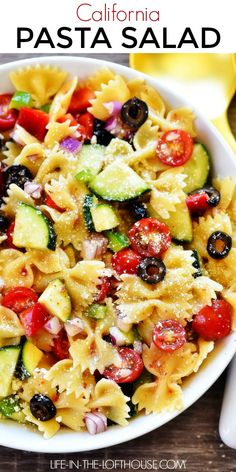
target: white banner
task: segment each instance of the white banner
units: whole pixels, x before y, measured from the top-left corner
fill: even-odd
[[[236,52],[235,15],[235,0],[218,1],[214,0],[121,0],[114,1],[108,0],[6,0],[1,11],[0,46],[0,53],[79,53],[160,52]]]

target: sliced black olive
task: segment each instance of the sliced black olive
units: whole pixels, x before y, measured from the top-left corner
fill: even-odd
[[[200,276],[202,276],[202,272],[200,264],[199,257],[197,250],[193,250],[191,256],[194,260],[192,264],[192,265],[196,271],[192,274],[194,278],[196,278]]]
[[[221,195],[219,191],[213,187],[202,187],[204,188],[197,189],[189,193],[189,195],[204,193],[206,193],[208,196],[209,197],[207,203],[210,207],[215,207],[219,204],[221,197]]]
[[[23,189],[24,185],[27,181],[32,181],[33,177],[29,169],[26,167],[22,165],[15,165],[8,167],[4,172],[4,180],[6,189],[8,189],[11,184],[15,184],[19,187]]]
[[[56,408],[54,404],[50,398],[45,395],[40,394],[36,394],[31,398],[30,403],[30,409],[32,414],[37,420],[42,421],[47,421],[55,417],[56,413]]]
[[[7,230],[9,225],[9,221],[8,220],[5,216],[1,215],[0,216],[0,234],[4,234]]]
[[[152,285],[158,283],[163,280],[166,274],[166,267],[162,260],[154,257],[148,257],[143,259],[140,263],[138,267],[138,276],[145,282]]]
[[[222,259],[226,257],[230,251],[232,246],[232,238],[227,234],[221,231],[214,231],[208,239],[207,246],[207,250],[210,256],[215,259]]]
[[[115,138],[115,136],[106,130],[104,129],[98,129],[94,131],[94,135],[96,136],[97,140],[97,144],[104,145],[104,146],[108,146],[111,141],[111,140]]]
[[[95,118],[94,121],[94,132],[99,130],[103,129],[105,125],[105,121],[100,120]]]
[[[130,205],[130,210],[133,217],[136,221],[140,220],[141,219],[146,218],[149,216],[147,210],[147,208],[145,204],[140,202],[132,202]]]
[[[148,116],[148,108],[147,104],[143,101],[135,97],[131,99],[124,103],[121,109],[121,117],[122,121],[130,127],[134,129],[137,129],[147,120]]]

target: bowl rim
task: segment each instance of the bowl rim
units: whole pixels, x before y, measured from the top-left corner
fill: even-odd
[[[64,431],[62,430],[49,440],[45,440],[40,434],[9,421],[0,422],[0,445],[14,449],[45,453],[68,453],[95,450],[126,442],[148,433],[160,427],[175,418],[199,399],[215,382],[230,362],[236,351],[236,332],[232,332],[226,339],[219,343],[217,348],[220,352],[215,354],[215,359],[221,359],[221,365],[215,362],[215,369],[211,369],[208,364],[204,369],[207,373],[204,386],[200,385],[200,373],[194,374],[194,387],[188,386],[183,389],[184,399],[184,407],[180,410],[161,414],[141,415],[130,421],[128,426],[124,427],[118,426],[111,427],[107,432],[92,436],[84,432],[80,433],[70,430]],[[129,78],[137,78],[137,75],[156,88],[165,99],[165,94],[169,94],[177,99],[183,106],[187,106],[196,113],[196,118],[202,122],[223,148],[236,173],[236,160],[231,148],[213,125],[190,101],[185,99],[173,91],[170,87],[159,84],[158,79],[116,63],[105,60],[80,56],[65,56],[51,55],[47,56],[32,57],[5,63],[0,65],[0,74],[8,73],[17,68],[40,64],[50,64],[62,66],[73,63],[77,64],[94,65],[94,68],[108,67]]]

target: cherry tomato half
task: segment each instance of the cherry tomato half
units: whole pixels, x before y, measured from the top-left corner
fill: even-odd
[[[138,269],[138,267],[141,261],[141,256],[131,249],[127,248],[125,248],[115,253],[112,258],[112,265],[115,271],[120,275],[125,273],[130,274],[136,274]]]
[[[165,132],[160,138],[157,144],[157,150],[156,150],[158,158],[166,165],[174,167],[183,165],[189,160],[192,154],[193,150],[193,142],[192,138],[188,133],[180,129],[176,129]]]
[[[154,327],[152,337],[153,335],[153,341],[156,346],[162,351],[171,352],[176,350],[180,348],[185,344],[186,340],[186,333],[185,329],[178,321],[174,320],[162,320]]]
[[[89,87],[85,87],[75,91],[72,96],[72,98],[69,107],[69,113],[76,114],[76,113],[86,111],[89,106],[91,106],[90,100],[96,97],[93,91]]]
[[[198,193],[187,196],[186,201],[187,206],[190,212],[193,213],[199,213],[203,212],[209,208],[209,203],[208,205],[209,195],[208,197],[207,193],[204,192],[202,193]]]
[[[14,127],[16,121],[18,116],[18,111],[14,109],[9,109],[9,106],[12,96],[11,94],[4,94],[0,95],[0,131],[5,131],[10,129]]]
[[[132,382],[136,380],[141,374],[144,366],[142,359],[139,354],[136,353],[133,349],[125,347],[119,347],[118,352],[121,357],[122,362],[121,367],[117,367],[113,365],[109,366],[104,370],[103,375],[107,378],[112,380],[119,384],[128,382]]]
[[[45,205],[49,206],[49,207],[54,209],[62,213],[62,212],[66,211],[63,208],[59,207],[49,195],[47,195],[45,199]]]
[[[22,311],[27,309],[31,307],[37,302],[38,298],[37,294],[31,289],[26,287],[15,287],[6,292],[2,299],[2,305],[12,310],[16,313],[21,313]]]
[[[47,131],[46,127],[49,121],[49,115],[41,110],[39,110],[28,108],[21,108],[17,122],[21,126],[27,131],[38,139],[39,141],[43,141]]]
[[[169,229],[167,225],[154,218],[143,218],[135,223],[129,232],[129,236],[132,248],[138,253],[142,256],[147,257],[158,257],[169,248],[171,241],[171,237]]]
[[[33,336],[39,329],[43,327],[50,317],[50,316],[46,310],[41,304],[37,302],[35,305],[25,310],[21,313],[19,315],[20,320],[23,327],[27,336]]]
[[[61,330],[58,334],[54,339],[54,344],[52,349],[57,358],[61,360],[65,359],[69,357],[69,348],[70,346],[68,338],[65,330]]]
[[[192,326],[193,330],[205,339],[214,341],[215,340],[223,338],[229,334],[231,330],[232,316],[233,311],[231,305],[227,301],[223,300],[213,300],[211,306],[208,305],[202,308],[194,317],[192,322]]]

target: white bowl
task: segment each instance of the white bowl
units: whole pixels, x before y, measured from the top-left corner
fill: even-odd
[[[215,127],[198,112],[184,97],[180,97],[163,85],[159,85],[158,81],[123,66],[94,59],[87,59],[79,57],[55,57],[51,56],[22,60],[0,66],[1,94],[13,90],[8,77],[10,71],[30,65],[41,64],[54,64],[66,70],[72,75],[77,75],[82,78],[88,76],[103,66],[108,66],[116,72],[123,75],[129,79],[142,77],[151,85],[156,87],[165,100],[173,107],[182,106],[189,106],[196,114],[196,125],[198,136],[202,142],[206,144],[213,161],[214,174],[222,176],[236,176],[236,158]],[[24,426],[8,421],[0,423],[0,445],[23,450],[50,453],[61,453],[94,450],[128,441],[151,431],[161,426],[180,414],[184,410],[137,417],[130,421],[127,427],[114,426],[109,428],[107,432],[92,436],[85,432],[79,433],[68,430],[62,430],[51,439],[46,440],[38,433]],[[227,366],[236,351],[236,333],[232,333],[228,337],[221,341],[197,374],[192,376],[183,384],[184,409],[193,404],[216,380]]]

